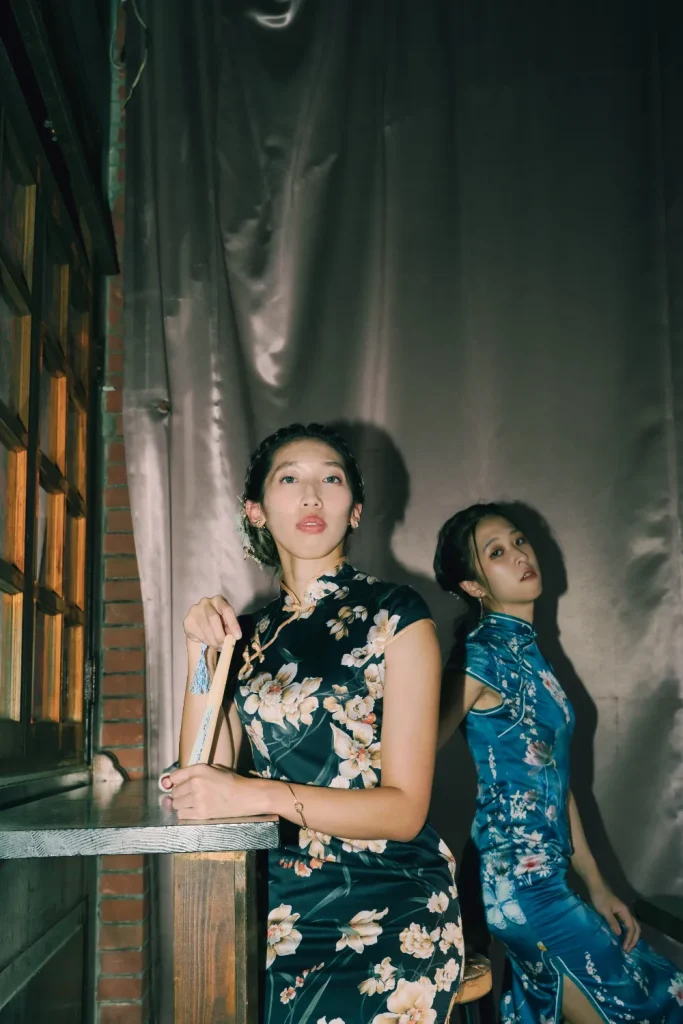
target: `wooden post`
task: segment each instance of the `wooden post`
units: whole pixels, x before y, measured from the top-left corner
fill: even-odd
[[[255,854],[248,852],[174,854],[174,1018],[177,1024],[257,1024],[257,986],[258,962],[255,879]]]

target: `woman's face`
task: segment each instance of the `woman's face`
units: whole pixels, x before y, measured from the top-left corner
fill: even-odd
[[[515,613],[516,606],[529,604],[537,599],[542,591],[541,573],[533,549],[519,529],[503,517],[491,516],[480,521],[477,525],[474,537],[475,555],[473,559],[478,579],[462,584],[463,589],[475,597],[481,598],[490,609]]]
[[[265,483],[263,499],[260,503],[247,501],[245,509],[251,522],[256,525],[265,521],[281,554],[285,552],[296,558],[320,560],[332,554],[341,554],[350,522],[358,524],[362,505],[354,504],[342,459],[337,451],[320,440],[302,439],[286,444],[276,452]]]

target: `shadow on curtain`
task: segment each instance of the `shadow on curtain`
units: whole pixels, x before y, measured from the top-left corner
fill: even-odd
[[[185,675],[182,617],[202,594],[224,593],[241,611],[269,591],[272,582],[244,562],[233,524],[248,452],[264,434],[291,420],[343,420],[355,441],[368,482],[369,502],[352,558],[364,568],[414,586],[430,601],[445,649],[458,605],[433,582],[431,562],[438,526],[458,507],[476,500],[510,500],[535,530],[548,585],[540,622],[544,645],[578,709],[575,785],[597,857],[615,886],[683,893],[680,851],[683,813],[683,557],[681,551],[681,435],[683,388],[682,28],[680,3],[637,0],[579,1],[560,10],[536,0],[521,6],[487,0],[258,0],[171,0],[143,6],[147,26],[148,63],[127,110],[126,332],[124,426],[148,643],[149,771],[156,772],[175,757]],[[463,848],[473,807],[475,774],[458,736],[439,758],[433,805],[433,822],[457,852]],[[165,901],[157,901],[163,997],[170,992]],[[133,24],[127,45],[129,67],[136,69],[143,39]]]

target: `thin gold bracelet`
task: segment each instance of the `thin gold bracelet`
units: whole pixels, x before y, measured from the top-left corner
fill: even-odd
[[[291,785],[286,780],[282,780],[289,789],[295,802],[294,805],[295,812],[299,814],[302,820],[304,826],[308,831],[308,827],[303,813],[304,807],[302,803],[298,801],[295,793]]]

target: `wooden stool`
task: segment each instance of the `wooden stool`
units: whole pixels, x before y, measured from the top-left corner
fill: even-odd
[[[466,1024],[479,1024],[479,1011],[477,1005],[478,1001],[492,989],[492,976],[490,962],[486,957],[476,954],[468,954],[466,958],[463,980],[459,989],[451,1004],[448,1020],[450,1022],[453,1006],[463,1007],[460,1011],[462,1021]]]

